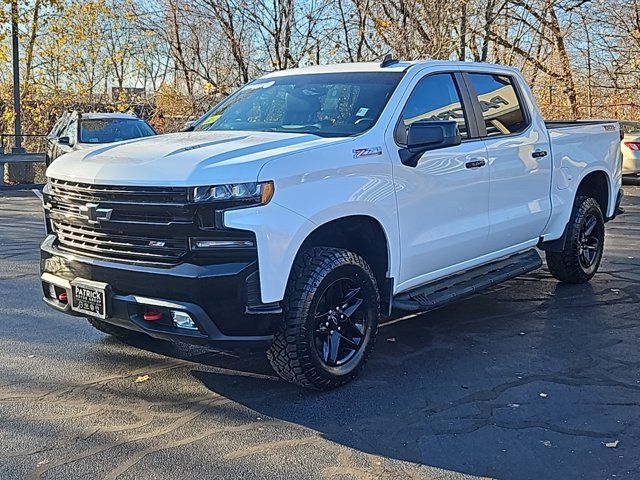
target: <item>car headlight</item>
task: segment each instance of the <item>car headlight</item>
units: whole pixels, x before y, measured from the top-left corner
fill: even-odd
[[[272,181],[266,182],[256,182],[208,186],[194,187],[192,194],[192,200],[199,203],[206,202],[225,202],[238,203],[238,205],[264,205],[270,201],[274,193],[274,185]]]

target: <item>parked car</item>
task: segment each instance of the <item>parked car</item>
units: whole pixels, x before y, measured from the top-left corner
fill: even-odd
[[[621,148],[623,156],[623,166],[622,171],[623,175],[636,175],[640,174],[640,122],[621,121],[620,124],[621,129],[624,133],[624,136]]]
[[[130,114],[112,113],[82,113],[74,111],[66,112],[57,120],[47,138],[46,166],[63,154],[90,146],[157,135],[154,129],[145,121]]]
[[[551,275],[566,283],[588,282],[598,270],[603,253],[605,224],[617,215],[622,196],[619,124],[612,121],[544,122],[524,78],[515,68],[460,62],[385,62],[379,64],[342,64],[275,72],[250,83],[219,104],[195,126],[195,130],[107,146],[98,151],[70,153],[50,166],[44,200],[48,236],[41,245],[43,301],[59,311],[87,318],[99,330],[125,338],[134,330],[157,338],[209,345],[266,344],[271,365],[284,380],[315,389],[334,388],[356,377],[371,353],[381,317],[389,316],[393,308],[404,311],[428,311],[542,266],[539,250],[544,251]]]

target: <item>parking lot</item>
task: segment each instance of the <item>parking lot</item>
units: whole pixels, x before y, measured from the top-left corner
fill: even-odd
[[[0,192],[0,478],[345,478],[640,478],[640,187],[626,187],[625,215],[608,224],[607,243],[601,271],[589,285],[559,285],[544,269],[437,312],[388,323],[381,328],[375,353],[358,381],[328,394],[304,391],[278,380],[261,353],[230,354],[142,339],[128,346],[93,329],[87,322],[52,311],[40,301],[38,245],[44,235],[39,201],[32,191]]]

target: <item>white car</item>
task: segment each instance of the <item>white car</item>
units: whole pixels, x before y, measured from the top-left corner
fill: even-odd
[[[620,127],[624,134],[621,144],[621,148],[623,157],[623,175],[636,175],[640,174],[640,122],[620,121]]]
[[[158,338],[210,345],[267,344],[270,363],[281,377],[302,386],[325,390],[346,383],[358,374],[372,350],[380,320],[394,309],[425,312],[542,266],[539,250],[544,250],[551,274],[564,282],[585,283],[597,272],[602,257],[605,223],[616,216],[622,196],[620,134],[617,122],[544,122],[529,88],[518,70],[495,65],[436,61],[402,62],[387,60],[381,63],[331,65],[276,72],[255,80],[216,106],[188,132],[136,140],[68,154],[48,167],[44,201],[48,234],[41,247],[41,278],[45,303],[61,311],[88,319],[98,329],[123,337],[136,330]]]

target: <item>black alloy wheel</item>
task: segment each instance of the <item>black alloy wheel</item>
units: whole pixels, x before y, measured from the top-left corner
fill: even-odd
[[[330,247],[315,247],[302,252],[294,263],[284,302],[284,316],[282,325],[275,335],[267,356],[275,372],[285,380],[301,386],[318,390],[326,390],[338,387],[354,379],[362,369],[372,350],[377,333],[380,314],[380,298],[375,277],[371,269],[362,257],[347,250]]]
[[[316,351],[323,362],[330,367],[337,367],[345,364],[356,355],[362,347],[368,324],[366,312],[365,298],[361,294],[361,288],[350,278],[340,278],[332,283],[325,289],[316,305],[314,318],[316,324],[314,336]]]
[[[580,263],[585,270],[590,269],[598,258],[599,254],[601,233],[598,227],[598,220],[594,214],[589,214],[585,219],[582,225],[579,238],[578,250]]]
[[[571,216],[567,225],[564,240],[564,247],[562,251],[546,251],[547,266],[554,277],[564,282],[577,284],[587,282],[594,276],[598,269],[603,255],[605,236],[605,226],[603,213],[597,200],[587,196],[578,196],[575,201]]]

